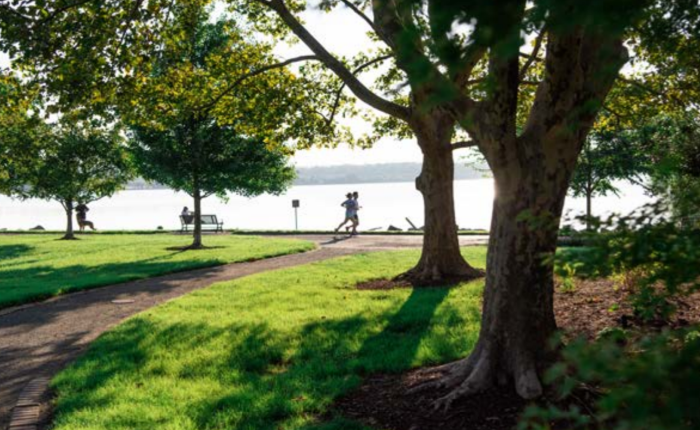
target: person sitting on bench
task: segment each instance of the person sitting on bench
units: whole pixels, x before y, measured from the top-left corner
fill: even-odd
[[[183,220],[186,224],[190,224],[193,222],[194,216],[193,212],[191,212],[185,205],[181,213],[182,218],[183,216]]]

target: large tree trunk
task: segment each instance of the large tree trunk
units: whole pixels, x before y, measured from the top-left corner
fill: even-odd
[[[194,223],[193,242],[190,248],[195,249],[203,248],[202,239],[201,211],[201,190],[196,189],[193,196],[194,202]]]
[[[554,354],[547,346],[556,329],[553,307],[553,266],[544,262],[555,253],[560,220],[572,169],[561,169],[556,175],[549,175],[543,166],[534,165],[525,167],[514,166],[494,172],[496,188],[487,258],[487,269],[480,336],[474,350],[468,358],[444,366],[444,376],[427,386],[454,389],[437,404],[448,408],[455,400],[484,390],[496,384],[513,383],[519,396],[529,399],[539,396],[542,392],[539,376],[552,362]],[[562,160],[562,165],[571,165],[571,161]]]
[[[454,162],[450,141],[451,129],[440,128],[439,121],[432,121],[417,133],[419,145],[424,153],[422,170],[416,181],[416,187],[422,194],[424,201],[424,214],[425,222],[422,252],[419,262],[413,269],[401,276],[417,285],[430,285],[450,283],[482,277],[484,272],[469,265],[461,255],[454,206]]]
[[[64,236],[61,238],[64,240],[72,240],[76,239],[74,234],[73,221],[73,201],[67,201],[63,203],[64,209],[66,213],[67,221],[66,230]]]

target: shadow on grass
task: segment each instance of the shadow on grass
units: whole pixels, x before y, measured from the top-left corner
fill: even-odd
[[[222,265],[226,262],[215,259],[200,260],[164,261],[184,251],[171,250],[170,253],[136,261],[104,264],[89,266],[77,264],[58,268],[47,265],[40,265],[15,269],[3,270],[0,280],[0,310],[8,307],[41,300],[66,293],[142,279],[149,277]],[[24,245],[10,245],[18,250],[8,251],[16,253],[27,252],[33,248]],[[25,261],[18,263],[24,266],[33,263]],[[6,258],[15,258],[20,255],[15,256]]]
[[[353,429],[362,427],[339,419],[332,424],[319,424],[309,418],[325,413],[334,399],[359,385],[364,375],[377,372],[401,372],[411,367],[424,337],[429,331],[436,310],[449,294],[447,289],[413,290],[403,303],[384,312],[338,319],[329,318],[306,324],[297,331],[279,331],[264,323],[222,323],[218,321],[202,323],[156,323],[146,318],[135,318],[99,339],[75,369],[64,374],[55,382],[60,391],[59,418],[68,418],[77,411],[99,408],[122,408],[133,395],[121,396],[116,406],[113,396],[123,388],[130,389],[143,380],[183,390],[175,395],[179,399],[188,389],[193,395],[186,402],[177,404],[172,412],[187,415],[176,419],[192,421],[194,428],[261,429],[282,428],[284,422],[297,422],[294,428],[317,429],[336,428]],[[137,411],[118,415],[117,420],[138,420],[119,423],[134,428],[155,428],[166,423],[153,421],[158,414],[142,414]],[[147,397],[157,403],[161,387],[153,386]],[[203,383],[207,384],[206,395],[194,395]],[[114,381],[116,389],[106,388]]]
[[[31,251],[33,247],[23,244],[15,244],[11,245],[0,245],[0,263],[4,260],[9,260],[13,259],[18,258]]]
[[[0,309],[29,302],[36,301],[71,292],[139,280],[145,281],[131,285],[128,292],[117,288],[112,293],[106,291],[91,298],[83,294],[79,300],[81,305],[88,305],[93,301],[108,300],[113,295],[128,293],[160,293],[163,289],[172,288],[170,282],[174,280],[183,281],[208,278],[216,275],[223,262],[217,259],[187,260],[171,262],[155,262],[162,257],[135,262],[104,264],[94,266],[74,265],[58,268],[50,266],[35,266],[28,268],[4,270],[0,282]],[[46,323],[54,314],[69,310],[76,304],[66,299],[64,307],[57,303],[40,315],[33,324]],[[8,326],[4,316],[0,321],[0,328]],[[152,277],[160,277],[155,279],[145,280]],[[194,271],[190,274],[184,273]]]

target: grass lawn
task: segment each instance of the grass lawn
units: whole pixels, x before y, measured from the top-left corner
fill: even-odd
[[[171,272],[280,255],[312,249],[314,245],[306,241],[225,235],[204,236],[205,245],[218,248],[196,251],[178,252],[166,248],[185,246],[192,242],[190,237],[171,235],[83,235],[79,241],[66,241],[56,240],[61,236],[32,234],[28,235],[0,235],[0,308],[41,299],[71,291],[153,276]]]
[[[202,289],[136,316],[100,337],[80,360],[57,376],[52,384],[57,394],[56,430],[101,429],[143,429],[350,430],[363,428],[338,417],[322,423],[318,418],[338,396],[357,386],[365,375],[378,372],[397,372],[417,366],[448,361],[467,354],[477,340],[483,280],[453,288],[401,289],[386,291],[358,291],[352,286],[359,281],[395,275],[410,267],[419,258],[416,250],[351,256],[252,276]],[[469,261],[483,268],[485,262],[485,247],[469,247],[463,251]]]

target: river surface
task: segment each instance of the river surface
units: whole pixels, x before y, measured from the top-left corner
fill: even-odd
[[[404,229],[408,229],[407,216],[417,226],[423,226],[423,209],[422,198],[412,182],[371,184],[295,186],[281,196],[264,195],[251,199],[233,195],[225,202],[213,196],[203,201],[203,213],[217,215],[227,229],[290,230],[296,228],[292,199],[299,199],[298,224],[301,230],[333,229],[343,219],[344,211],[340,206],[346,192],[359,191],[361,208],[361,229],[386,228],[391,225]],[[179,228],[179,214],[183,206],[194,207],[187,194],[166,190],[128,190],[90,204],[89,218],[100,230],[152,230],[160,226],[166,229]],[[33,199],[22,201],[0,195],[0,229],[28,229],[38,225],[50,230],[65,228],[65,215],[60,203]],[[455,202],[458,226],[465,229],[488,229],[490,222],[494,190],[492,178],[455,181]],[[593,203],[594,214],[601,215],[615,212],[625,214],[650,201],[641,188],[622,184],[620,196],[597,197]],[[565,211],[580,213],[585,209],[585,200],[568,197]]]

